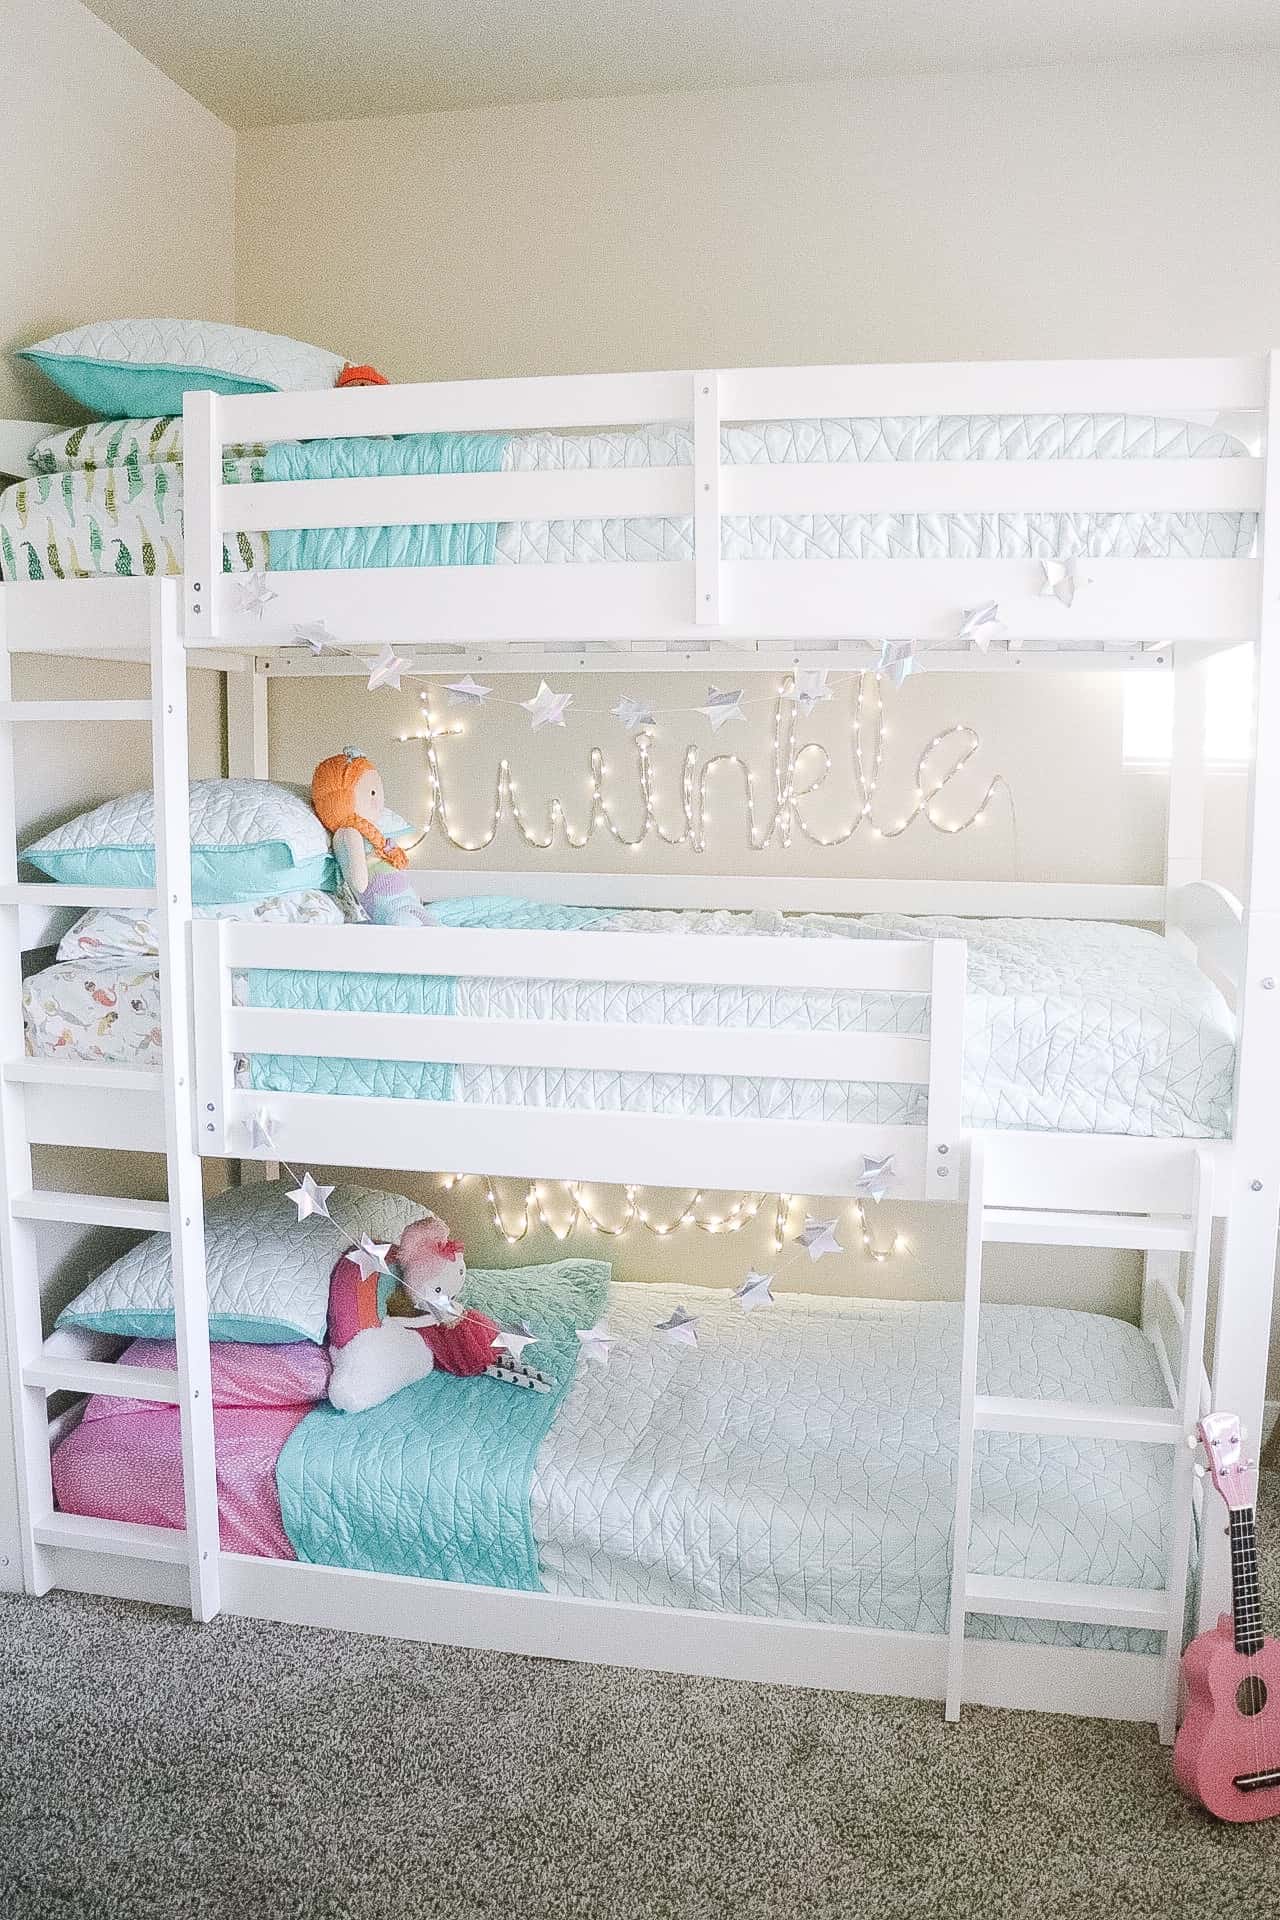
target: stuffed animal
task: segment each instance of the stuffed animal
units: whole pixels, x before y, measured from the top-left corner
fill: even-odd
[[[332,1367],[328,1396],[333,1407],[345,1412],[365,1411],[438,1368],[459,1377],[487,1376],[542,1393],[555,1385],[536,1369],[501,1354],[500,1328],[489,1316],[462,1305],[456,1297],[467,1276],[462,1246],[436,1216],[429,1215],[407,1226],[398,1245],[387,1251],[392,1276],[366,1275],[350,1254],[343,1255],[334,1268],[330,1287],[329,1336]]]
[[[372,762],[352,748],[321,762],[315,769],[311,790],[312,809],[332,836],[334,853],[345,884],[371,922],[402,927],[431,924],[430,916],[402,874],[408,860],[403,850],[386,839],[375,824],[385,805],[382,777]]]

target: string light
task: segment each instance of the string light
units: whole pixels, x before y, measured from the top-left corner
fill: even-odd
[[[446,1192],[477,1178],[482,1182],[494,1230],[511,1246],[518,1245],[536,1228],[550,1233],[561,1244],[575,1232],[585,1229],[605,1238],[619,1239],[636,1227],[664,1240],[686,1228],[710,1234],[734,1234],[743,1230],[768,1207],[771,1231],[771,1251],[780,1254],[788,1237],[795,1196],[788,1194],[742,1194],[720,1213],[699,1213],[706,1206],[704,1190],[696,1190],[677,1213],[658,1219],[639,1199],[641,1189],[629,1184],[623,1191],[621,1217],[608,1223],[584,1201],[582,1183],[559,1182],[567,1199],[558,1217],[548,1208],[544,1182],[528,1183],[516,1217],[505,1211],[493,1175],[439,1175],[439,1183]],[[864,1255],[880,1265],[911,1249],[899,1232],[886,1247],[876,1244],[865,1202],[855,1199],[849,1207]]]
[[[585,826],[576,826],[558,794],[547,801],[544,827],[536,825],[523,804],[509,758],[500,758],[488,824],[480,834],[464,835],[454,818],[437,743],[463,733],[461,726],[436,721],[430,691],[419,694],[425,726],[398,739],[423,743],[427,778],[426,816],[421,839],[435,830],[458,852],[477,853],[491,848],[505,820],[510,820],[529,849],[546,852],[558,844],[580,852],[602,833],[622,849],[635,853],[651,842],[704,854],[713,817],[709,801],[713,783],[726,771],[741,779],[749,850],[791,849],[797,839],[826,850],[846,845],[861,828],[876,839],[896,839],[920,819],[940,833],[954,835],[983,824],[997,792],[1013,800],[1004,777],[995,775],[971,813],[950,819],[942,814],[943,794],[963,775],[981,749],[980,736],[970,724],[958,721],[934,734],[917,759],[910,808],[894,822],[874,818],[889,731],[885,723],[880,678],[872,672],[858,673],[848,729],[855,800],[848,819],[824,833],[806,818],[806,805],[831,783],[835,769],[831,751],[819,741],[797,742],[798,701],[788,696],[788,681],[774,695],[770,770],[767,787],[742,754],[717,752],[702,760],[698,745],[687,746],[681,761],[678,826],[670,829],[659,813],[652,762],[653,730],[643,726],[632,735],[639,816],[633,832],[624,828],[604,792],[614,770],[602,746],[591,746],[585,783],[588,810]]]

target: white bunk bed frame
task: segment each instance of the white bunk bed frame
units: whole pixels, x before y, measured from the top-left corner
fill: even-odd
[[[0,587],[0,1022],[0,1248],[15,1456],[0,1453],[0,1588],[69,1588],[270,1618],[562,1657],[943,1699],[1144,1718],[1172,1737],[1193,1522],[1189,1433],[1209,1395],[1261,1429],[1280,1184],[1280,1138],[1272,1120],[1280,959],[1280,516],[1280,361],[1273,353],[1228,359],[851,367],[515,380],[235,398],[188,395],[185,416],[185,579],[112,579]],[[218,1549],[200,1157],[266,1158],[247,1126],[262,1097],[235,1087],[232,1055],[261,1046],[294,1053],[622,1067],[633,1064],[927,1083],[928,1126],[909,1128],[497,1109],[318,1095],[269,1095],[275,1140],[290,1161],[348,1161],[353,1137],[377,1166],[851,1195],[864,1154],[894,1153],[898,1194],[967,1208],[960,1448],[950,1635],[918,1635],[512,1593],[256,1559]],[[637,934],[347,929],[339,953],[318,951],[307,929],[191,921],[187,808],[186,667],[226,673],[231,773],[266,776],[269,677],[367,671],[351,656],[311,658],[292,628],[320,618],[352,649],[392,642],[417,671],[682,670],[871,666],[883,635],[914,635],[936,670],[996,672],[1147,667],[1174,672],[1176,721],[1163,886],[484,875],[486,887],[581,903],[1020,914],[1156,922],[1229,992],[1240,1024],[1233,1138],[1208,1142],[975,1130],[960,1123],[965,950],[953,940],[823,945],[727,935],[680,943]],[[929,991],[930,1037],[788,1036],[784,1061],[759,1034],[504,1022],[498,1037],[481,1021],[236,1008],[232,972],[271,965]],[[1162,1593],[973,1577],[965,1566],[974,1437],[980,1430],[1083,1435],[1172,1446],[1175,1460],[1168,1578]],[[1019,561],[723,562],[721,514],[863,509],[1261,509],[1256,555],[1248,560],[1096,560],[1073,608],[1039,595],[1039,566]],[[974,1392],[983,1246],[991,1241],[1135,1248],[1145,1253],[1142,1319],[1161,1359],[1168,1403],[1139,1409],[986,1399]],[[1163,414],[1257,413],[1263,452],[1248,459],[724,467],[719,459],[722,418],[1115,411]],[[269,612],[255,619],[220,566],[223,530],[692,513],[694,561],[274,574]],[[17,729],[78,722],[152,724],[158,824],[157,887],[128,893],[21,881],[16,853],[12,760]],[[691,418],[692,468],[442,476],[223,486],[223,443],[333,435],[616,424]],[[162,1072],[26,1059],[19,989],[22,956],[97,903],[158,907],[167,1048]],[[144,1376],[45,1349],[36,1236],[48,1221],[169,1230],[175,1250],[178,1371]],[[47,1396],[57,1389],[152,1396],[182,1409],[187,1532],[85,1520],[53,1511]],[[1244,907],[1201,878],[1204,659],[1243,641],[1257,650],[1257,727]],[[120,1147],[166,1154],[168,1203],[33,1190],[30,1146]],[[150,700],[13,702],[8,674],[17,651],[151,661]],[[1163,1656],[964,1639],[973,1613],[1078,1620],[1164,1632]],[[961,610],[996,598],[1010,638],[980,655],[955,638]],[[1213,1617],[1229,1588],[1224,1548],[1211,1527],[1199,1562],[1200,1617]],[[1203,1367],[1213,1221],[1222,1222],[1212,1387]],[[424,896],[466,891],[472,874],[414,872]]]

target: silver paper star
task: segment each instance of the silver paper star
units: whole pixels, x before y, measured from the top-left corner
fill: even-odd
[[[265,573],[260,570],[254,570],[234,581],[233,586],[238,611],[254,614],[260,621],[268,604],[279,596],[268,586]]]
[[[401,675],[412,665],[409,660],[397,656],[389,644],[384,643],[375,659],[364,661],[370,670],[367,685],[367,691],[373,691],[385,686],[401,692]]]
[[[419,1289],[412,1295],[414,1303],[422,1309],[416,1316],[396,1316],[396,1324],[407,1328],[439,1326],[448,1327],[455,1325],[463,1318],[465,1310],[448,1292],[441,1283],[425,1290]]]
[[[914,640],[886,640],[881,643],[880,657],[873,671],[879,676],[887,677],[896,688],[900,689],[907,677],[918,668]]]
[[[630,695],[624,694],[613,711],[614,716],[621,722],[628,732],[634,733],[643,727],[651,727],[656,724],[654,715],[647,704]]]
[[[319,657],[326,647],[334,647],[337,643],[336,637],[328,630],[324,620],[303,624],[295,624],[293,631],[296,640],[309,646],[314,656]]]
[[[682,1306],[677,1306],[667,1320],[657,1324],[656,1329],[668,1343],[697,1346],[697,1317],[689,1315]]]
[[[979,651],[986,653],[993,638],[1004,632],[1004,627],[1000,619],[999,602],[991,600],[975,608],[965,610],[959,630],[959,637],[970,640]]]
[[[1064,560],[1046,559],[1041,561],[1044,577],[1040,590],[1040,597],[1055,597],[1064,607],[1071,608],[1079,585],[1075,559]]]
[[[318,1185],[308,1170],[303,1176],[299,1187],[288,1194],[288,1198],[293,1201],[298,1211],[299,1223],[314,1214],[329,1219],[328,1201],[334,1190],[333,1186]]]
[[[601,1367],[608,1367],[611,1342],[609,1330],[604,1322],[598,1322],[589,1329],[576,1328],[575,1332],[581,1346],[581,1350],[584,1358]]]
[[[536,696],[518,704],[531,715],[532,730],[536,731],[547,725],[565,726],[564,715],[573,698],[572,694],[556,694],[543,679],[540,683]]]
[[[793,701],[801,714],[808,716],[817,704],[833,699],[833,691],[828,684],[828,672],[824,669],[796,669],[784,695]]]
[[[258,1109],[246,1120],[245,1125],[250,1150],[260,1150],[269,1155],[275,1155],[276,1149],[273,1134],[274,1118],[265,1106]]]
[[[877,1201],[883,1198],[895,1180],[894,1161],[895,1157],[892,1153],[879,1159],[863,1155],[861,1172],[855,1182],[855,1192]]]
[[[724,691],[713,685],[708,687],[707,701],[696,710],[708,719],[714,734],[718,733],[729,721],[743,718],[741,707],[743,689]]]
[[[348,1255],[366,1281],[375,1275],[385,1275],[391,1273],[386,1258],[390,1250],[390,1243],[384,1244],[374,1243],[368,1235],[363,1235],[358,1244]]]
[[[528,1345],[537,1343],[539,1338],[529,1327],[527,1322],[520,1321],[515,1328],[500,1327],[491,1344],[494,1349],[507,1352],[514,1364],[521,1364],[524,1350]]]
[[[811,1261],[815,1262],[826,1255],[843,1253],[844,1249],[837,1235],[839,1217],[823,1221],[807,1215],[804,1227],[799,1236],[799,1243],[808,1251]]]
[[[477,682],[470,674],[459,681],[447,684],[448,705],[458,707],[480,707],[491,695],[493,690],[490,686]]]
[[[771,1290],[772,1276],[750,1271],[741,1285],[732,1294],[744,1313],[749,1313],[760,1307],[775,1304]]]

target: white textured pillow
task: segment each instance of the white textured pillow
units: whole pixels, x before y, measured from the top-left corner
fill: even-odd
[[[328,833],[304,798],[277,783],[240,779],[192,781],[190,791],[193,898],[202,905],[251,900],[309,889],[332,891],[337,882]],[[142,790],[110,801],[71,820],[23,851],[23,858],[55,880],[78,885],[149,887],[155,879],[155,817],[152,791]]]
[[[316,1215],[300,1222],[287,1192],[293,1181],[231,1189],[206,1207],[206,1262],[211,1338],[265,1344],[302,1340],[325,1343],[330,1278],[337,1259],[365,1234],[379,1244],[396,1242],[409,1222],[426,1217],[428,1210],[399,1194],[353,1185],[336,1186],[328,1201],[331,1219]],[[174,1329],[171,1253],[169,1235],[156,1233],[108,1267],[59,1315],[58,1327],[82,1327],[133,1337],[170,1338]]]
[[[343,356],[290,338],[224,323],[198,320],[137,318],[99,321],[60,333],[23,350],[18,357],[28,360],[73,399],[101,418],[140,418],[181,413],[183,395],[190,390],[210,390],[224,394],[333,388],[345,363]]]

